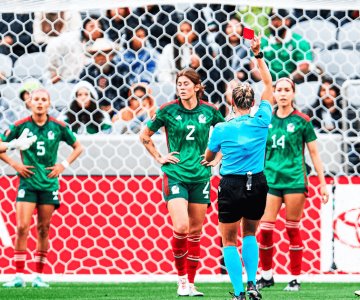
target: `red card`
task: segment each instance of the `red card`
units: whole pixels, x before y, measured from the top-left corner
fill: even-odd
[[[253,30],[249,28],[244,27],[243,30],[243,38],[251,40],[254,38],[254,30]]]

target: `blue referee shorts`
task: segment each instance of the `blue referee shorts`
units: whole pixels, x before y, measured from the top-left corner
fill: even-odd
[[[252,173],[250,183],[248,175],[224,175],[220,182],[218,190],[218,198],[219,222],[224,223],[233,223],[238,221],[243,217],[252,220],[260,220],[265,210],[268,187],[266,178],[263,172],[259,173],[253,174]]]

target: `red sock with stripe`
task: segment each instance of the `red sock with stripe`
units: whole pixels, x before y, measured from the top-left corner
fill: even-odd
[[[14,253],[14,259],[16,271],[17,274],[22,274],[24,273],[26,257],[26,251],[22,250],[15,250]]]
[[[35,254],[35,264],[36,272],[39,274],[43,273],[43,270],[47,260],[47,251],[43,251],[37,250]]]
[[[272,269],[273,257],[273,233],[275,226],[275,222],[261,222],[260,225],[260,229],[261,229],[260,233],[259,246],[259,256],[262,268],[262,270],[267,271]]]
[[[287,220],[285,225],[289,237],[290,243],[289,249],[290,255],[290,262],[291,274],[296,276],[301,274],[301,270],[302,265],[303,245],[299,228],[300,226],[300,222],[298,221],[291,221]]]
[[[198,267],[200,258],[200,244],[201,234],[197,234],[199,235],[189,235],[187,240],[188,244],[187,268],[187,270],[189,283],[194,283],[197,267]]]
[[[172,244],[172,248],[175,261],[175,265],[179,276],[183,276],[187,274],[186,265],[186,260],[188,252],[188,248],[187,241],[188,234],[178,233],[174,231],[173,233]]]

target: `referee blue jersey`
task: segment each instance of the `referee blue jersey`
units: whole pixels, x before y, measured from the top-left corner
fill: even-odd
[[[272,107],[268,100],[262,100],[258,110],[254,116],[247,115],[239,116],[228,122],[218,123],[215,127],[210,138],[208,145],[208,149],[213,152],[222,152],[222,165],[220,171],[220,175],[244,175],[248,172],[255,174],[263,171],[264,166],[266,142],[268,133],[268,128],[271,122],[272,112]]]

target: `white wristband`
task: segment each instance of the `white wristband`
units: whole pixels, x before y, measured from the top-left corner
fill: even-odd
[[[68,168],[70,164],[69,163],[67,160],[65,160],[60,163],[63,165],[64,169]]]

